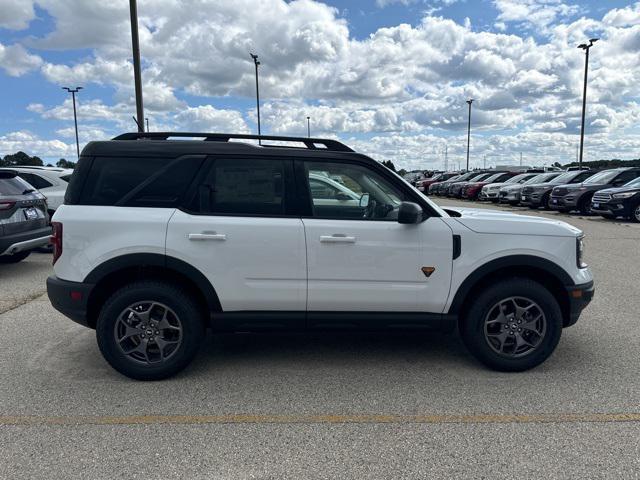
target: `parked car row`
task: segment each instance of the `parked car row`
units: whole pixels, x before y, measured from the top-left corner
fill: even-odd
[[[609,219],[620,217],[640,222],[640,167],[626,167],[599,171],[584,169],[573,169],[569,171],[556,171],[548,172],[530,171],[524,172],[478,171],[457,174],[453,173],[442,174],[437,178],[423,180],[417,187],[424,193],[430,195],[524,206],[534,209],[541,208],[569,213],[575,211],[584,215],[597,214]]]

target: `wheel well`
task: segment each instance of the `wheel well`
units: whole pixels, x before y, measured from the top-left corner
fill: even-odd
[[[563,318],[563,323],[566,327],[570,319],[569,316],[570,310],[569,299],[566,287],[560,279],[551,273],[541,268],[534,267],[528,266],[506,266],[490,272],[476,280],[471,287],[466,293],[457,310],[459,314],[459,321],[463,320],[469,307],[473,300],[477,297],[481,290],[495,282],[515,277],[531,279],[541,284],[554,296],[560,307]]]
[[[114,271],[100,279],[93,289],[88,300],[87,325],[95,329],[100,310],[108,298],[117,290],[130,283],[143,280],[149,280],[160,281],[180,286],[193,296],[202,312],[206,313],[211,311],[210,303],[205,295],[195,282],[186,275],[170,268],[159,266],[131,266]]]

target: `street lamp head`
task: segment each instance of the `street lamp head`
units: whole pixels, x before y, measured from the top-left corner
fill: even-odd
[[[598,38],[594,38],[590,39],[590,44],[592,45],[600,39]]]
[[[589,48],[587,44],[580,44],[577,48],[585,50],[588,48]]]
[[[82,86],[78,86],[77,88],[76,86],[76,91],[78,91],[84,88]]]
[[[250,55],[252,58],[256,66],[261,64],[260,63],[258,60],[258,55],[256,54],[250,53]]]
[[[470,105],[473,103],[474,99],[470,99],[465,102],[468,103]]]

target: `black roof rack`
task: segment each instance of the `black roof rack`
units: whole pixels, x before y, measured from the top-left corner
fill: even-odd
[[[204,141],[228,142],[232,139],[264,140],[288,142],[298,142],[303,144],[310,150],[317,149],[344,152],[354,152],[354,150],[337,140],[302,137],[276,136],[264,135],[240,134],[214,133],[188,132],[132,132],[130,133],[125,133],[113,138],[113,140],[167,140],[172,137],[197,138],[203,138]],[[298,147],[277,145],[261,145],[262,147],[273,148],[302,148]],[[325,147],[317,147],[321,145]]]

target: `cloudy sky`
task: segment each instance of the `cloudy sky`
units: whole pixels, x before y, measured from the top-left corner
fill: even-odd
[[[138,0],[145,109],[152,130],[256,132],[254,70],[249,51],[260,55],[261,120],[263,133],[306,135],[306,116],[310,116],[313,136],[337,137],[379,160],[391,159],[400,167],[442,167],[447,144],[450,163],[464,159],[466,146],[467,98],[474,98],[471,165],[518,163],[521,151],[526,165],[574,161],[579,137],[584,53],[575,46],[592,37],[602,38],[591,51],[585,159],[640,158],[640,2],[609,0],[337,0]],[[78,97],[81,146],[89,140],[109,138],[121,132],[136,130],[131,116],[135,113],[128,0],[0,0],[0,155],[20,150],[52,160],[75,157],[72,102],[61,86],[84,86]]]

